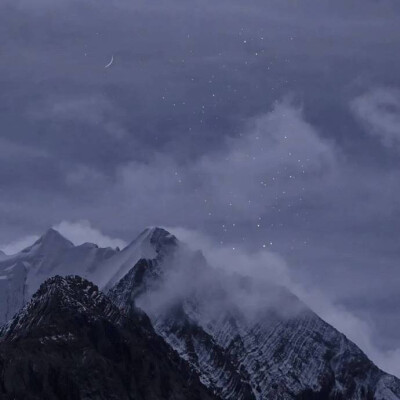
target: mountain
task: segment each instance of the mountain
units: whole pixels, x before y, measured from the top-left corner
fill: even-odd
[[[400,381],[377,368],[358,347],[339,332],[321,319],[286,289],[275,285],[225,273],[210,267],[201,253],[191,251],[168,232],[161,229],[151,231],[151,243],[156,255],[148,259],[141,259],[108,293],[113,302],[121,308],[139,305],[149,316],[155,329],[199,375],[202,382],[223,400],[400,400]]]
[[[321,319],[288,290],[275,284],[228,273],[210,266],[201,251],[193,251],[163,228],[148,228],[123,250],[101,249],[91,244],[75,246],[55,231],[50,230],[32,246],[18,254],[0,261],[0,308],[4,320],[23,305],[42,281],[53,275],[79,274],[95,282],[109,297],[122,314],[142,308],[149,317],[156,333],[164,339],[190,367],[204,385],[218,397],[224,400],[400,400],[400,384],[398,379],[379,370],[354,343]]]
[[[121,251],[110,248],[99,248],[96,244],[87,243],[75,246],[54,229],[50,229],[31,246],[12,256],[0,258],[0,326],[9,320],[30,298],[44,280],[56,275],[64,276],[71,275],[78,275],[88,279],[102,288],[110,287],[126,274],[136,263],[139,259],[144,257],[149,258],[157,256],[157,249],[153,242],[156,228],[149,228],[144,231],[129,245]]]
[[[133,307],[123,312],[119,309],[89,281],[77,276],[62,277],[56,276],[44,282],[28,304],[0,331],[0,399],[19,400],[78,400],[82,399],[107,400],[154,400],[158,399],[173,400],[217,400],[201,383],[185,362],[155,333],[148,318],[144,313]]]

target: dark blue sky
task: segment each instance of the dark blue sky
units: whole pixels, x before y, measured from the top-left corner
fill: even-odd
[[[178,226],[203,232],[218,243],[253,251],[268,248],[284,257],[294,277],[307,286],[318,287],[330,300],[368,322],[375,345],[384,350],[400,348],[399,272],[400,176],[400,3],[396,0],[369,1],[282,0],[162,1],[3,0],[0,5],[0,221],[0,243],[4,244],[38,233],[61,222],[86,220],[106,234],[128,241],[147,225]],[[103,68],[113,55],[115,63],[108,69]]]

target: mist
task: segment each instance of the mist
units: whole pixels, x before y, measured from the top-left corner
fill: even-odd
[[[293,277],[292,268],[281,255],[267,249],[252,253],[248,252],[242,247],[233,248],[222,245],[215,245],[210,238],[196,231],[176,227],[166,228],[193,251],[201,251],[198,255],[199,259],[194,263],[184,258],[175,260],[174,268],[167,270],[163,286],[158,288],[150,295],[140,299],[138,304],[152,314],[162,314],[171,306],[187,298],[198,296],[204,304],[205,315],[209,317],[208,322],[222,313],[238,310],[244,315],[248,322],[254,322],[266,317],[271,317],[271,312],[282,318],[292,318],[302,315],[308,307],[323,319],[344,334],[361,348],[374,363],[384,370],[398,376],[400,372],[400,349],[383,351],[374,345],[372,328],[367,321],[360,318],[344,307],[335,303],[331,298],[318,287],[306,281],[298,281]],[[222,287],[226,295],[222,301],[213,299],[212,290],[216,285]]]

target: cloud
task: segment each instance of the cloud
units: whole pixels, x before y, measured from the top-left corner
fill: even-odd
[[[5,254],[9,255],[13,255],[30,246],[40,237],[37,235],[30,235],[19,239],[7,244],[0,245],[0,248]]]
[[[249,254],[238,249],[216,246],[207,238],[199,233],[181,228],[172,228],[170,231],[177,235],[179,239],[189,246],[189,252],[185,245],[180,246],[171,258],[166,257],[163,261],[163,275],[162,284],[151,288],[137,299],[137,304],[154,318],[162,318],[165,313],[182,301],[198,299],[202,311],[198,316],[204,324],[209,324],[211,320],[218,319],[222,312],[240,311],[243,318],[249,321],[253,322],[265,317],[268,313],[273,312],[285,318],[295,315],[304,310],[304,306],[286,291],[283,286],[287,275],[284,263],[279,256],[267,250],[253,254]],[[245,277],[257,277],[257,279],[250,281]]]
[[[85,165],[76,165],[67,172],[65,177],[67,185],[74,186],[81,186],[87,188],[91,186],[96,185],[96,183],[100,183],[102,185],[105,183],[106,177],[98,171]]]
[[[169,224],[178,222],[171,219],[164,220],[167,215],[178,217],[182,210],[191,210],[194,220],[203,220],[213,218],[234,218],[237,222],[258,217],[272,208],[279,208],[292,201],[294,206],[302,201],[306,188],[311,190],[329,180],[337,162],[335,146],[331,142],[320,137],[317,131],[304,120],[301,109],[288,101],[277,102],[270,112],[252,119],[242,134],[234,138],[228,138],[223,148],[208,153],[184,167],[166,154],[157,154],[148,162],[131,162],[118,169],[114,195],[120,199],[125,199],[134,214],[141,213],[148,208],[149,199],[157,199],[157,206],[151,211],[155,218]]]
[[[366,129],[368,133],[378,138],[387,147],[395,147],[400,148],[400,90],[388,88],[376,88],[354,99],[351,103],[351,109],[360,122]]]
[[[36,149],[19,143],[15,143],[11,141],[6,139],[0,138],[0,154],[3,159],[7,159],[9,161],[14,158],[30,158],[34,159],[41,158],[49,158],[49,154],[44,151],[40,149]]]
[[[92,227],[89,221],[82,220],[75,222],[63,221],[53,227],[64,236],[71,241],[76,245],[78,245],[89,242],[94,243],[101,247],[117,247],[124,248],[127,244],[126,242],[120,239],[116,238],[112,238],[104,234],[99,230]]]
[[[237,138],[229,140],[224,153],[211,154],[202,158],[197,167],[196,173],[204,176],[204,181],[209,186],[206,191],[213,194],[213,198],[218,200],[223,206],[231,205],[236,212],[245,214],[262,213],[267,207],[278,203],[280,198],[296,197],[301,194],[305,181],[309,184],[317,182],[324,176],[328,175],[335,165],[336,159],[334,146],[329,142],[321,138],[315,129],[304,120],[302,110],[286,100],[275,104],[271,112],[254,119],[249,125],[247,132]]]
[[[212,266],[230,272],[238,273],[254,277],[258,279],[264,279],[267,277],[269,282],[289,287],[291,283],[287,266],[283,258],[278,254],[268,249],[268,245],[260,251],[255,251],[250,254],[241,248],[218,245],[209,237],[197,231],[187,229],[180,227],[167,227],[166,229],[190,247],[194,251],[201,250]]]
[[[102,95],[81,95],[83,96],[67,97],[62,98],[58,97],[48,99],[41,105],[37,105],[30,111],[30,115],[38,120],[53,121],[60,123],[74,124],[79,123],[94,128],[100,133],[105,133],[116,139],[122,139],[127,136],[127,132],[120,122],[116,122],[121,120],[121,115],[119,111],[112,102]],[[82,127],[83,134],[86,130]]]

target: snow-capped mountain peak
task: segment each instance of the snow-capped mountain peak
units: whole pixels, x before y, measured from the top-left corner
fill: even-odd
[[[97,282],[101,288],[108,290],[131,270],[140,259],[154,259],[166,256],[174,251],[178,245],[178,241],[176,237],[164,229],[159,227],[149,227],[140,233],[137,238],[121,251],[105,262],[99,268],[99,276]]]
[[[50,228],[32,245],[28,247],[21,251],[22,254],[32,253],[34,252],[38,254],[51,252],[54,253],[62,251],[74,247],[73,243],[60,234],[56,229]]]
[[[149,227],[144,230],[138,235],[136,239],[131,242],[123,251],[125,251],[130,248],[140,246],[144,249],[149,248],[151,249],[151,254],[158,253],[166,247],[176,246],[178,242],[177,238],[169,232],[163,228],[155,226],[156,227]]]
[[[143,232],[146,233],[147,240],[154,246],[155,246],[156,250],[160,251],[162,247],[167,246],[176,246],[178,242],[177,238],[169,232],[163,228],[159,227],[150,227]]]

